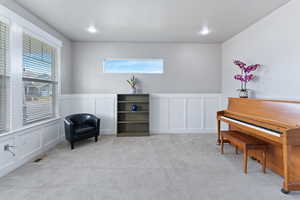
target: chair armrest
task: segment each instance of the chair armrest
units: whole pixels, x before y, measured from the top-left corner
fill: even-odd
[[[64,119],[65,133],[66,139],[71,140],[72,140],[74,132],[74,124],[71,120],[67,119]]]
[[[87,120],[87,123],[92,126],[98,129],[100,129],[100,119],[94,116],[93,117]]]

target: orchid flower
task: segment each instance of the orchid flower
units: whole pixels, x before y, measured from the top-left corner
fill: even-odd
[[[234,60],[234,62],[233,63],[239,67],[240,67],[240,69],[244,70],[246,65],[245,63],[239,60]]]
[[[254,64],[256,65],[251,65],[246,67],[245,69],[244,67],[244,72],[246,73],[250,73],[251,71],[255,71],[255,70],[262,65],[258,64]]]
[[[254,79],[256,77],[252,74],[249,74],[249,73],[254,71],[258,68],[262,66],[260,64],[256,64],[247,66],[247,64],[239,60],[234,60],[233,63],[241,69],[241,74],[238,74],[234,76],[234,79],[240,81],[241,81],[241,90],[247,90],[247,83]]]
[[[254,79],[254,75],[252,74],[248,75],[245,75],[244,78],[244,82],[248,82]]]

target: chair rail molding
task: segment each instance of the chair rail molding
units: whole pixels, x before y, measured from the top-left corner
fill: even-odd
[[[220,110],[221,106],[221,94],[165,94],[167,93],[160,94],[156,93],[154,94],[150,94],[150,133],[154,134],[157,133],[161,134],[165,133],[167,134],[176,133],[180,134],[189,133],[216,133],[216,128],[215,117],[217,110]],[[60,104],[61,116],[64,117],[71,114],[80,113],[91,113],[101,118],[101,132],[104,134],[116,134],[116,105],[116,94],[72,94],[70,95],[62,95],[60,99]]]

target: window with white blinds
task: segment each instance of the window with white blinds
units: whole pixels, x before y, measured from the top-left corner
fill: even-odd
[[[8,115],[7,111],[8,93],[8,80],[9,78],[7,74],[8,64],[8,51],[9,31],[9,26],[6,24],[0,21],[0,133],[2,133],[8,130]]]
[[[26,124],[38,121],[49,118],[54,117],[55,113],[55,107],[54,109],[55,101],[55,89],[57,84],[56,79],[55,73],[56,59],[56,49],[45,43],[33,37],[23,33],[23,75],[24,91],[23,120],[24,124]]]

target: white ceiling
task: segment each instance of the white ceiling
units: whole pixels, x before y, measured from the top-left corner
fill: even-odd
[[[75,41],[129,41],[160,42],[197,42],[212,43],[225,41],[268,14],[275,9],[290,1],[288,0],[15,0],[21,5],[71,39]],[[203,25],[207,25],[212,31],[211,35],[201,36],[197,34]],[[94,24],[99,29],[99,33],[92,35],[85,30],[90,24]]]

